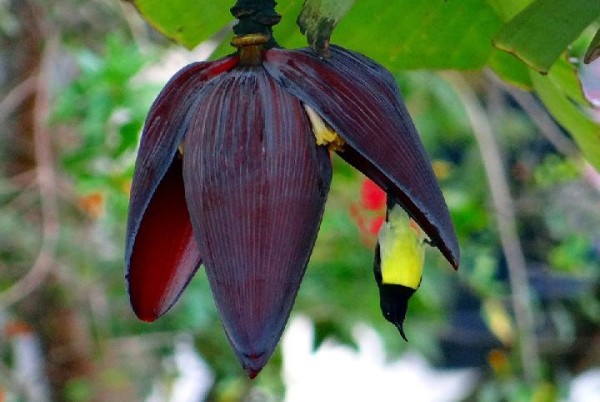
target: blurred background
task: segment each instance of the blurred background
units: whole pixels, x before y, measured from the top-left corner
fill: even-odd
[[[488,69],[466,72],[424,70],[394,71],[429,154],[454,219],[462,251],[461,269],[455,273],[434,249],[428,249],[422,286],[412,299],[405,324],[407,343],[381,315],[372,264],[377,228],[385,211],[375,188],[340,159],[334,156],[334,179],[319,237],[281,345],[256,381],[248,381],[228,345],[202,269],[177,304],[167,315],[151,325],[137,320],[130,308],[124,282],[123,251],[128,194],[139,136],[149,105],[169,77],[185,64],[218,54],[230,37],[228,24],[205,34],[212,38],[189,51],[167,40],[145,22],[129,2],[90,0],[0,0],[0,401],[309,401],[329,400],[418,401],[600,401],[600,174],[582,159],[571,137],[554,121],[535,95],[504,83]],[[599,61],[579,70],[589,100],[596,103],[595,116],[600,120],[600,65]],[[372,42],[373,53],[385,52]],[[345,36],[333,37],[342,45]]]

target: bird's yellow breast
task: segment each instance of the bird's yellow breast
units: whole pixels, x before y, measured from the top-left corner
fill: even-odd
[[[388,221],[384,223],[379,234],[382,282],[384,284],[402,285],[416,290],[420,283],[422,275],[424,262],[424,233],[420,228],[399,205],[395,205],[388,212]]]

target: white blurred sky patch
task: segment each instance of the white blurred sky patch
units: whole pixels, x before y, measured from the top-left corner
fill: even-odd
[[[600,401],[600,368],[595,368],[582,373],[573,379],[571,382],[568,402],[596,402]]]
[[[285,402],[321,401],[388,401],[409,400],[415,402],[442,402],[459,401],[469,394],[477,383],[478,375],[475,370],[438,370],[430,366],[423,357],[414,352],[409,352],[396,361],[387,361],[381,338],[373,329],[365,325],[357,325],[353,334],[358,346],[358,350],[340,344],[332,340],[325,340],[317,350],[313,352],[314,326],[310,320],[302,316],[297,316],[291,320],[283,338],[283,374],[286,391]]]
[[[471,394],[480,377],[476,369],[440,370],[433,367],[417,352],[408,352],[396,360],[388,360],[380,337],[375,330],[363,324],[356,325],[353,335],[358,345],[356,349],[328,338],[314,351],[314,324],[305,316],[295,316],[290,322],[282,340],[283,368],[282,373],[285,390],[284,402],[374,401],[388,402],[404,400],[414,402],[445,402],[460,401]],[[215,380],[210,368],[195,350],[192,337],[187,334],[177,339],[173,355],[165,359],[163,373],[156,380],[145,402],[200,402],[205,400]],[[568,387],[568,397],[561,402],[600,402],[600,367],[585,372],[572,379]],[[264,396],[250,400],[265,400]]]
[[[166,375],[156,381],[153,386],[152,392],[145,402],[200,402],[205,400],[214,382],[214,377],[211,370],[201,357],[195,350],[192,337],[187,335],[182,335],[177,341],[175,345],[174,355],[165,361],[165,369]]]
[[[580,69],[580,77],[584,92],[586,96],[592,103],[596,108],[600,108],[600,58],[592,63],[587,65],[583,64]]]
[[[181,47],[173,47],[165,52],[161,57],[159,62],[151,64],[145,68],[135,77],[135,81],[149,83],[164,84],[183,67],[194,62],[203,61],[207,60],[219,45],[221,41],[215,40],[208,40],[201,43],[190,51]]]

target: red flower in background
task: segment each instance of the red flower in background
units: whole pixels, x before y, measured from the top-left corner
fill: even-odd
[[[368,210],[374,211],[383,210],[386,204],[386,195],[384,191],[372,181],[368,179],[365,179],[362,184],[361,191],[361,202],[364,207]]]
[[[360,195],[360,201],[351,205],[350,210],[350,215],[359,228],[361,241],[368,246],[371,247],[375,245],[377,236],[385,220],[386,204],[386,193],[370,179],[365,178],[361,184]]]

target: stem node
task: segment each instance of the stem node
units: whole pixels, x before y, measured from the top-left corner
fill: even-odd
[[[276,2],[273,0],[238,0],[234,6],[230,10],[231,14],[240,21],[232,28],[237,37],[241,37],[249,35],[266,35],[269,39],[264,45],[267,49],[277,45],[272,36],[272,26],[280,22],[281,16],[275,10]],[[232,41],[233,46],[237,47]]]

